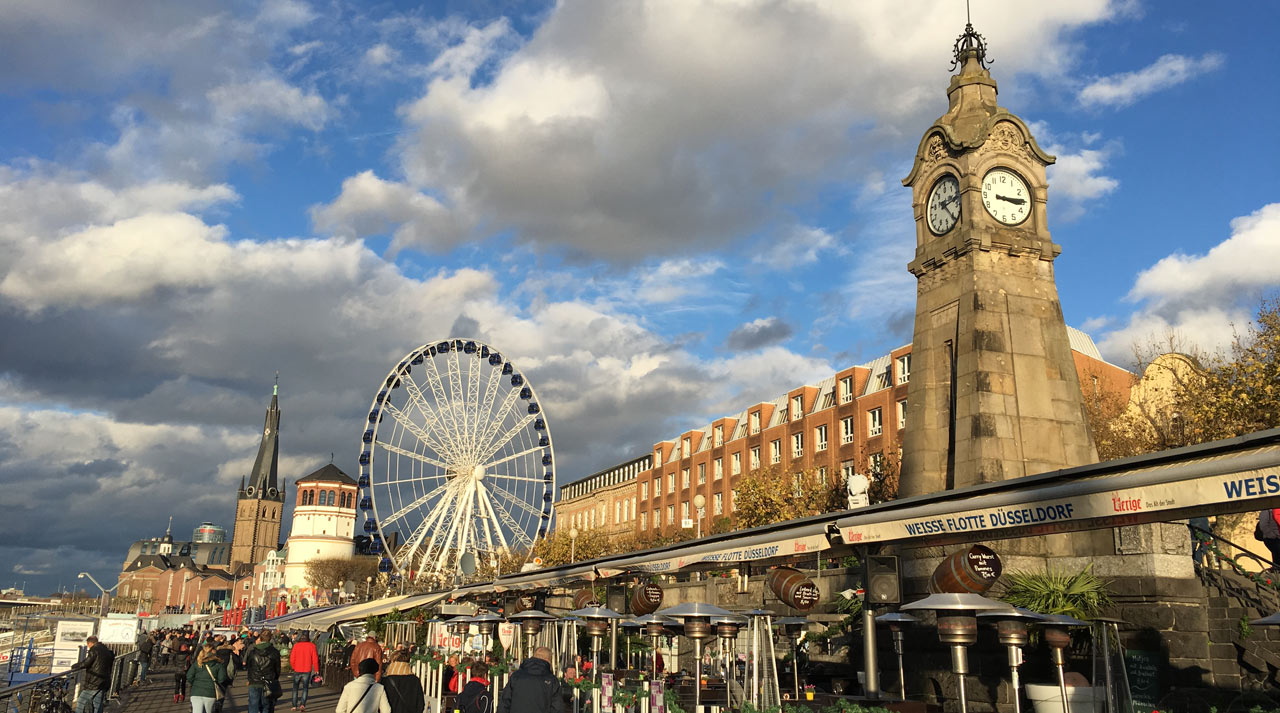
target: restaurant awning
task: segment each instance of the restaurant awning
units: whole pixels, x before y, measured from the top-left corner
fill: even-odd
[[[827,526],[832,518],[822,517],[795,521],[788,526],[759,532],[746,531],[726,540],[690,543],[670,549],[620,557],[597,565],[600,572],[610,576],[631,572],[662,573],[699,565],[733,566],[742,563],[760,562],[825,551],[831,547]]]
[[[844,514],[837,523],[843,542],[851,545],[911,541],[926,545],[1020,537],[1159,522],[1224,513],[1258,510],[1280,505],[1280,428],[1241,438],[988,484],[939,494],[901,500]]]
[[[388,613],[393,609],[401,608],[400,603],[410,598],[414,595],[397,595],[367,602],[351,605],[320,614],[306,619],[307,625],[311,628],[323,629],[337,623],[365,618],[369,616],[379,616]]]
[[[276,617],[260,620],[249,625],[249,629],[288,629],[281,625],[300,618],[315,615],[338,608],[336,604],[333,606],[315,607],[292,612]]]

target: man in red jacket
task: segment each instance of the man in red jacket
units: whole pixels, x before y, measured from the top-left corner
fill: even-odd
[[[291,710],[305,711],[305,707],[312,678],[319,670],[318,652],[314,643],[310,642],[308,634],[300,634],[290,651],[290,666],[293,672],[293,689]]]
[[[350,667],[354,675],[359,676],[359,663],[365,660],[372,659],[378,664],[379,671],[375,673],[375,681],[380,680],[381,668],[384,658],[384,653],[375,636],[370,633],[365,640],[356,645],[352,653],[350,661]]]

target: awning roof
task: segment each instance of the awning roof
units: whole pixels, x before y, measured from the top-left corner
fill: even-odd
[[[261,620],[249,625],[250,629],[279,628],[280,624],[295,620],[302,617],[315,615],[338,608],[337,605],[321,607],[310,608],[288,613],[280,616]]]
[[[755,562],[824,551],[832,547],[827,532],[830,519],[825,517],[817,520],[797,521],[791,526],[753,534],[749,531],[727,540],[689,543],[671,550],[644,553],[615,559],[597,566],[601,572],[611,572],[611,576],[628,572],[662,573],[697,565],[729,565],[745,562]]]
[[[306,619],[307,625],[312,628],[326,628],[332,624],[385,614],[395,608],[399,608],[399,603],[412,597],[408,595],[398,595],[368,602],[351,605],[323,613],[315,617]]]

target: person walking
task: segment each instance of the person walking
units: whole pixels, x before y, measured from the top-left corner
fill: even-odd
[[[272,632],[264,630],[259,634],[257,643],[247,650],[244,656],[245,669],[248,681],[248,713],[274,713],[276,700],[282,693],[278,680],[280,675],[281,663],[279,651],[271,642]]]
[[[409,662],[410,658],[407,652],[396,651],[392,656],[381,682],[385,690],[393,713],[423,713],[425,706],[424,691],[420,680],[413,672]]]
[[[170,665],[172,656],[176,642],[175,634],[171,632],[166,632],[159,648],[159,665],[166,667]]]
[[[384,659],[384,650],[378,643],[374,635],[370,634],[355,647],[350,656],[350,667],[354,675],[359,675],[359,665],[362,661],[372,659],[378,664],[378,671],[375,675],[375,680],[380,680],[381,674],[381,669]]]
[[[304,711],[307,700],[312,677],[319,672],[319,660],[317,648],[309,639],[308,635],[304,633],[298,636],[290,651],[289,661],[292,672],[292,703],[291,710]]]
[[[85,672],[76,707],[76,713],[102,713],[110,684],[115,655],[109,648],[99,642],[97,636],[90,636],[84,641],[89,648],[85,658],[72,666],[72,670],[84,670]]]
[[[1280,520],[1278,509],[1266,509],[1258,512],[1258,522],[1255,528],[1254,536],[1268,548],[1272,565],[1270,569],[1274,570],[1280,567]]]
[[[137,680],[139,684],[147,683],[147,675],[150,665],[152,656],[155,646],[155,640],[150,632],[141,632],[137,638],[136,645],[139,653],[138,657],[139,665]]]
[[[393,713],[384,687],[374,679],[381,666],[372,659],[363,659],[357,666],[358,677],[345,685],[335,709],[335,713]]]
[[[493,704],[489,678],[489,665],[483,662],[477,662],[470,667],[470,678],[455,700],[454,707],[464,713],[493,713]]]
[[[185,676],[190,686],[192,713],[213,713],[216,702],[222,698],[226,687],[230,682],[225,667],[219,658],[212,643],[206,643],[201,646]]]
[[[525,660],[511,676],[507,685],[502,689],[496,709],[497,713],[564,713],[564,704],[561,691],[562,685],[551,669],[552,652],[548,647],[538,646],[533,653],[533,658]]]

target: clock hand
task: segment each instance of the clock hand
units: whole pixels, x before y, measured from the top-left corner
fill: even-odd
[[[1019,205],[1025,204],[1026,199],[1020,198],[1015,198],[1007,197],[996,193],[996,198],[1011,203]]]

